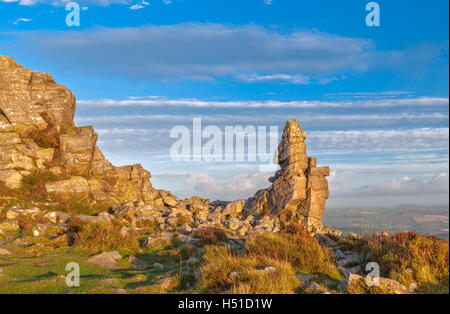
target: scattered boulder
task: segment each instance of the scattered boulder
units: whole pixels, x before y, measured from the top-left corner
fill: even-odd
[[[60,223],[66,224],[70,222],[71,220],[71,215],[67,213],[59,211],[57,213],[56,211],[57,217],[57,222]]]
[[[133,255],[132,254],[129,258],[129,262],[133,265],[134,269],[139,270],[143,270],[147,268],[148,268],[148,266],[145,262],[138,258]]]
[[[62,235],[69,230],[67,225],[59,224],[38,224],[33,227],[32,233],[33,231],[33,236],[37,237],[46,236],[48,237]]]
[[[299,281],[301,285],[305,285],[310,282],[310,281],[314,279],[313,275],[312,277],[311,275],[298,273],[297,275],[296,273],[296,277]]]
[[[20,231],[20,227],[17,220],[8,220],[1,223],[0,224],[0,235],[4,234],[8,234],[13,233]]]
[[[96,264],[103,267],[111,269],[117,267],[117,262],[121,260],[122,256],[116,251],[113,251],[109,252],[104,252],[94,256],[88,259],[87,262],[94,264]]]
[[[394,280],[393,279],[385,278],[380,277],[380,288],[383,290],[387,291],[391,294],[406,294],[409,292],[408,291],[405,286]]]
[[[198,262],[198,259],[194,257],[190,257],[190,258],[186,260],[186,263],[190,264],[194,264]]]
[[[379,285],[368,287],[366,283],[365,278],[359,275],[355,274],[349,274],[346,280],[345,280],[338,285],[337,289],[342,292],[347,293],[345,292],[362,293],[366,291],[366,290],[375,289],[383,293],[390,294],[404,294],[409,293],[405,286],[396,281],[392,279],[380,277],[379,280]]]
[[[309,283],[306,289],[311,292],[321,292],[325,289],[317,283],[313,281],[310,283]]]
[[[222,213],[224,216],[231,215],[236,216],[241,214],[243,210],[245,203],[245,201],[243,200],[239,200],[237,201],[231,202],[227,204]]]
[[[1,248],[0,249],[0,255],[10,255],[13,254],[9,251],[5,249]]]
[[[178,202],[173,198],[169,197],[165,197],[163,200],[164,204],[170,207],[176,207]]]
[[[13,220],[19,218],[17,217],[23,216],[28,217],[32,219],[41,212],[38,208],[26,209],[14,208],[9,209],[6,214],[7,219]]]
[[[362,271],[360,266],[358,265],[355,266],[350,268],[346,268],[341,266],[338,266],[338,269],[343,276],[346,277],[347,277],[351,274],[360,274],[361,272]]]
[[[159,263],[155,263],[151,266],[153,266],[153,268],[155,268],[159,270],[163,270],[164,268],[165,267],[161,264]]]
[[[4,170],[0,169],[0,182],[1,182],[7,187],[11,189],[17,189],[21,187],[23,178],[19,171],[13,170]]]
[[[357,255],[343,255],[346,256],[342,259],[338,261],[338,265],[345,268],[350,268],[359,265],[361,261],[361,258]]]

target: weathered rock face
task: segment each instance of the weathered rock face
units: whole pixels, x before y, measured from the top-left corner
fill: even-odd
[[[3,123],[5,123],[5,118],[18,133],[23,137],[30,131],[43,130],[47,128],[48,124],[43,115],[44,113],[48,115],[58,132],[66,133],[73,124],[73,118],[75,110],[75,98],[68,88],[55,83],[50,74],[32,71],[17,64],[11,57],[5,56],[0,56],[0,99],[1,109],[3,116]]]
[[[139,200],[151,201],[163,198],[158,191],[154,190],[150,182],[151,174],[139,165],[115,167],[107,160],[96,145],[98,136],[92,127],[75,127],[73,120],[75,109],[75,97],[66,87],[56,84],[48,73],[33,72],[19,65],[9,56],[0,56],[0,182],[13,189],[21,187],[22,177],[37,171],[49,171],[61,177],[61,181],[47,183],[46,188],[49,196],[59,199],[79,198],[114,203]]]
[[[329,175],[329,167],[317,167],[315,157],[309,158],[306,152],[306,143],[305,145],[306,133],[301,128],[296,120],[290,119],[286,124],[283,134],[282,140],[278,146],[276,158],[281,167],[270,180],[273,184],[265,190],[258,191],[253,198],[249,199],[246,210],[248,214],[259,216],[267,214],[278,216],[282,216],[291,219],[298,219],[304,226],[314,230],[323,228],[321,222],[325,208],[325,203],[329,196],[328,189],[328,183],[325,177]]]

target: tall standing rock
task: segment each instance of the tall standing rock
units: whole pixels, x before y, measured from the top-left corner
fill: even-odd
[[[287,121],[280,144],[279,144],[275,158],[281,169],[276,172],[274,177],[270,178],[272,185],[267,189],[258,191],[253,198],[249,199],[246,209],[247,214],[260,216],[267,215],[277,216],[284,219],[298,220],[303,225],[311,230],[318,230],[322,228],[321,222],[325,208],[325,203],[329,196],[328,187],[326,176],[329,176],[329,167],[316,167],[316,157],[309,158],[306,152],[306,143],[305,145],[306,134],[295,119],[292,119]]]

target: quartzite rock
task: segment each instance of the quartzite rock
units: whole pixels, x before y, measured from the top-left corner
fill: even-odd
[[[309,158],[306,152],[306,143],[305,145],[306,133],[301,128],[295,118],[287,121],[283,134],[282,140],[279,144],[276,156],[276,160],[281,167],[270,180],[272,184],[269,188],[257,192],[253,198],[249,199],[246,209],[246,213],[251,215],[260,216],[268,214],[277,216],[282,215],[292,218],[295,217],[299,219],[305,227],[312,231],[318,231],[323,228],[321,222],[325,208],[325,203],[329,196],[328,189],[328,183],[325,177],[330,175],[329,167],[317,167],[315,157]]]
[[[24,176],[36,171],[48,171],[59,176],[65,174],[82,177],[89,180],[86,193],[86,184],[80,180],[81,186],[75,189],[72,178],[47,185],[47,190],[51,196],[58,194],[68,198],[77,198],[89,195],[90,201],[103,201],[116,204],[126,201],[140,200],[161,203],[162,199],[150,183],[150,173],[138,165],[115,167],[106,159],[97,146],[97,135],[91,126],[75,127],[73,120],[76,103],[75,98],[68,88],[55,83],[50,74],[31,71],[18,64],[9,56],[0,56],[0,182],[12,189],[20,188]]]

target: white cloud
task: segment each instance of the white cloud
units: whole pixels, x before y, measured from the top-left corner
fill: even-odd
[[[359,197],[378,196],[401,195],[411,195],[415,196],[435,194],[449,194],[449,177],[448,173],[440,173],[429,179],[414,179],[407,175],[394,178],[387,182],[378,183],[370,185],[363,185],[354,189],[348,188],[340,189],[336,189],[333,195],[337,197],[344,197],[355,196]]]
[[[0,0],[0,2],[4,2],[9,3],[18,2],[19,5],[24,6],[33,6],[37,4],[45,4],[55,6],[57,7],[64,6],[69,2],[73,0]],[[77,0],[76,2],[83,5],[88,5],[86,4],[97,6],[108,6],[114,4],[127,4],[130,2],[127,0]]]
[[[252,75],[248,74],[242,75],[236,75],[236,78],[239,80],[250,83],[267,82],[286,82],[294,84],[306,85],[311,83],[312,79],[309,77],[301,75],[278,74],[259,75],[255,74]]]
[[[271,5],[273,2],[273,0],[264,0],[264,4],[269,5]]]
[[[138,125],[147,123],[147,121],[157,121],[166,123],[167,126],[173,123],[191,125],[193,118],[202,117],[202,121],[206,124],[231,125],[239,124],[250,125],[279,125],[283,122],[291,118],[296,116],[296,114],[277,115],[265,115],[261,114],[257,116],[245,115],[219,114],[189,114],[143,114],[139,115],[107,115],[85,116],[78,115],[74,120],[78,123],[86,124],[99,123],[117,123]],[[322,126],[331,127],[372,127],[376,128],[386,126],[399,127],[399,122],[409,124],[413,124],[417,121],[443,121],[448,120],[448,115],[437,113],[431,113],[429,114],[385,114],[363,115],[334,115],[304,114],[300,116],[301,120],[299,120],[303,128]]]
[[[17,25],[22,22],[28,23],[26,22],[30,22],[33,20],[30,18],[20,18],[16,19],[13,23],[15,25]]]
[[[130,6],[130,9],[133,10],[138,10],[144,8],[144,6],[140,4],[137,4]]]
[[[394,99],[386,99],[346,101],[277,101],[273,100],[263,101],[210,101],[195,99],[167,99],[160,97],[147,99],[140,99],[136,98],[119,100],[112,99],[80,100],[77,103],[82,106],[91,107],[124,107],[131,106],[154,107],[185,107],[208,108],[374,108],[405,107],[409,106],[416,107],[449,106],[449,99],[441,97],[427,97]]]
[[[268,178],[272,175],[265,173],[242,173],[235,176],[229,180],[219,179],[217,177],[213,177],[206,173],[202,172],[195,172],[187,175],[186,178],[186,183],[192,185],[197,191],[206,195],[213,195],[227,199],[247,198],[254,195],[255,192],[260,189],[265,188],[270,185]]]
[[[147,2],[144,0],[143,0],[139,3],[137,3],[129,7],[132,10],[139,10],[144,8],[149,5],[149,2]]]
[[[20,0],[19,4],[23,6],[33,6],[38,3],[38,0]]]
[[[381,151],[403,151],[408,150],[415,151],[430,148],[436,149],[441,148],[448,148],[449,132],[449,128],[420,128],[418,129],[394,130],[364,130],[342,131],[322,131],[308,132],[308,143],[311,143],[309,149],[332,152],[341,151]]]
[[[289,33],[281,33],[261,26],[249,25],[234,26],[230,25],[214,24],[185,23],[173,25],[151,25],[123,28],[101,28],[89,29],[78,32],[52,31],[41,32],[33,34],[21,33],[22,39],[32,45],[33,53],[43,55],[72,69],[98,75],[123,76],[133,79],[176,80],[210,80],[218,77],[245,78],[252,80],[284,78],[302,83],[310,81],[323,84],[338,78],[343,78],[343,74],[368,71],[372,69],[383,70],[396,68],[402,64],[402,58],[392,58],[391,54],[402,57],[405,51],[382,51],[376,49],[374,43],[370,40],[325,33],[316,30],[302,31],[295,30]],[[428,63],[434,55],[424,54],[422,59],[415,60],[415,66],[422,62]],[[76,68],[72,68],[74,57],[78,60]],[[441,47],[435,46],[436,54],[441,53]],[[108,50],[108,54],[98,52]],[[142,6],[140,2],[137,7]]]

